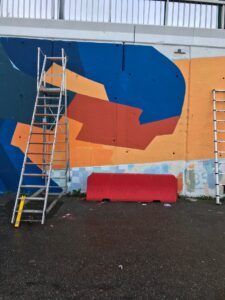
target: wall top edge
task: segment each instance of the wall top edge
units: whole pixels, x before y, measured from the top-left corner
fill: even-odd
[[[83,22],[59,20],[41,20],[19,19],[0,19],[0,36],[4,37],[39,38],[41,39],[72,40],[97,41],[102,42],[120,42],[148,44],[163,44],[208,47],[225,48],[225,30],[219,29],[180,28],[180,27],[157,26],[153,25],[139,25],[123,24],[103,23]]]

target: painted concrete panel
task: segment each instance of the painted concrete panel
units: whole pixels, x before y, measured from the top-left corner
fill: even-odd
[[[200,48],[183,46],[179,48],[185,53],[177,53],[176,46],[160,45],[140,45],[70,41],[40,40],[9,38],[1,38],[0,43],[1,80],[2,90],[0,100],[2,108],[0,112],[0,159],[5,161],[0,172],[0,192],[16,190],[19,175],[27,140],[36,91],[36,49],[38,45],[50,55],[57,56],[61,48],[65,48],[69,58],[67,69],[67,84],[69,95],[70,154],[72,181],[69,188],[86,190],[86,177],[92,172],[120,172],[174,174],[179,180],[179,193],[193,196],[200,195],[214,195],[213,153],[212,88],[225,89],[225,50],[203,48],[202,55]],[[40,168],[40,158],[32,155],[28,158],[36,164],[36,168]],[[59,71],[61,66],[49,64],[49,72]],[[48,83],[58,87],[59,80],[51,78]],[[57,159],[62,158],[59,152]],[[56,173],[62,172],[56,169]],[[10,177],[9,173],[15,175]]]

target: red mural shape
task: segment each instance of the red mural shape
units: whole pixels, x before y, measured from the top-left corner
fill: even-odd
[[[83,124],[82,128],[77,137],[78,141],[79,140],[100,144],[137,149],[145,149],[154,138],[161,135],[172,134],[180,117],[173,117],[161,121],[157,121],[146,124],[140,124],[139,120],[142,110],[140,109],[116,103],[103,101],[99,99],[77,94],[71,103],[68,108],[68,114],[69,118],[79,121]]]

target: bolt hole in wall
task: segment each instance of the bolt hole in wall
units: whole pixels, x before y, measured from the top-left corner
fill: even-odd
[[[166,7],[166,1],[136,0],[66,0],[62,1],[54,0],[26,0],[22,1],[18,0],[1,0],[1,5],[0,16],[5,17],[45,19],[60,19],[90,22],[105,22],[120,23],[158,25],[179,26],[185,27],[208,28],[217,28],[218,24],[219,6],[215,5],[200,3],[201,1],[195,3],[191,3],[179,1],[170,1]]]

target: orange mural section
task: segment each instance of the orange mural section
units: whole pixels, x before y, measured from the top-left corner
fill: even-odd
[[[45,142],[43,139],[43,132],[42,128],[37,127],[33,127],[32,132],[33,130],[33,134],[31,139],[31,143],[29,147],[28,155],[29,159],[41,168],[42,168],[43,148],[44,147],[41,143],[40,145],[34,143],[52,142],[54,137],[54,135],[52,135],[53,131],[46,131],[46,133],[52,134],[48,136],[47,135]],[[29,136],[30,126],[25,124],[19,123],[18,123],[13,136],[11,144],[21,149],[22,153],[26,151],[27,140]],[[65,155],[61,152],[56,152],[54,156],[55,160],[65,160]],[[54,163],[53,167],[58,169],[66,167],[65,166],[65,165],[61,163]],[[62,144],[56,144],[56,151],[59,150],[64,150],[65,144],[61,143]],[[57,138],[57,142],[64,142],[64,135],[60,134],[59,134]],[[47,152],[51,152],[51,145],[45,145],[45,151]],[[46,160],[50,160],[51,156],[46,156]],[[63,118],[62,120],[59,122],[63,122]]]
[[[191,78],[190,87],[189,113],[187,143],[187,160],[198,159],[210,159],[214,158],[213,113],[213,104],[212,89],[225,89],[225,57],[211,57],[213,58],[191,59],[190,78]],[[224,119],[224,113],[218,113],[218,119]],[[225,123],[219,125],[219,129],[225,129]],[[225,149],[224,145],[220,145],[221,150]],[[224,94],[219,96],[224,98]],[[220,135],[219,133],[218,139],[220,139]]]
[[[185,79],[186,85],[186,94],[181,116],[174,132],[172,135],[156,137],[150,145],[144,151],[118,148],[114,150],[113,161],[119,164],[139,163],[156,162],[178,160],[214,159],[213,115],[212,90],[215,88],[220,89],[224,89],[225,85],[225,57],[213,57],[211,58],[199,58],[188,60],[180,60],[175,62],[181,71]]]
[[[106,93],[104,85],[93,81],[77,74],[67,69],[66,71],[67,85],[67,90],[80,94],[98,98],[99,99],[108,101],[107,93]],[[46,74],[46,82],[55,86],[60,87],[61,82],[61,78],[56,76],[52,76],[52,74],[62,74],[62,66],[53,63]]]
[[[76,137],[79,133],[83,124],[69,118],[69,124],[70,132],[69,130],[70,152],[70,159],[71,167],[77,166],[81,167],[87,164],[90,165],[103,165],[107,161],[111,161],[112,155],[112,150],[110,146],[99,145],[91,143],[76,140]],[[11,144],[19,148],[22,152],[26,152],[26,148],[27,140],[29,135],[30,125],[18,123],[12,139]],[[41,167],[42,160],[42,156],[33,154],[28,154],[29,159],[37,165]],[[35,135],[32,141],[35,142],[41,143],[43,140],[41,133],[42,133],[42,129],[38,127],[34,127],[33,129],[36,133],[40,133],[40,135]],[[32,145],[29,152],[35,153],[39,152],[42,153],[42,146],[36,145]],[[61,160],[65,159],[64,154],[59,152],[55,152],[54,159],[57,160]],[[59,165],[54,164],[54,168],[60,169],[65,167],[63,165]],[[56,146],[56,150],[62,150],[63,145],[57,144]],[[57,142],[58,142],[63,138],[58,135]],[[64,123],[64,119],[62,117],[59,123]],[[51,141],[50,137],[47,141]]]
[[[215,58],[199,58],[188,60],[180,60],[175,62],[181,71],[185,79],[186,85],[186,93],[183,107],[181,117],[173,120],[168,119],[162,129],[151,123],[150,124],[140,125],[138,120],[141,110],[133,108],[125,108],[120,105],[108,102],[111,106],[115,106],[111,111],[118,120],[120,114],[125,114],[127,119],[127,126],[117,123],[119,127],[114,128],[110,119],[111,117],[104,107],[104,101],[100,100],[108,100],[104,87],[100,84],[81,77],[70,71],[67,71],[68,81],[68,89],[75,92],[89,97],[77,96],[69,109],[71,117],[69,121],[70,131],[70,149],[71,167],[113,165],[132,164],[168,161],[210,159],[214,158],[213,145],[213,123],[212,88],[224,89],[225,83],[225,57],[217,57]],[[18,124],[13,137],[12,144],[18,147],[24,152],[29,131],[29,125]],[[92,130],[99,131],[99,139],[94,140],[90,140],[92,136]],[[121,147],[122,141],[125,137],[131,147]],[[30,159],[38,164],[40,162],[36,156],[30,156]],[[170,122],[174,122],[176,127],[174,131],[170,129]],[[142,149],[131,149],[135,145]],[[57,72],[57,70],[50,69],[49,72]],[[109,128],[113,134],[109,135]],[[58,68],[56,64],[52,68]],[[115,139],[115,145],[111,142]],[[104,145],[105,142],[112,145]],[[75,116],[77,120],[71,119]],[[56,80],[53,85],[57,85]],[[88,138],[89,141],[83,141]],[[38,128],[35,130],[42,130]]]

